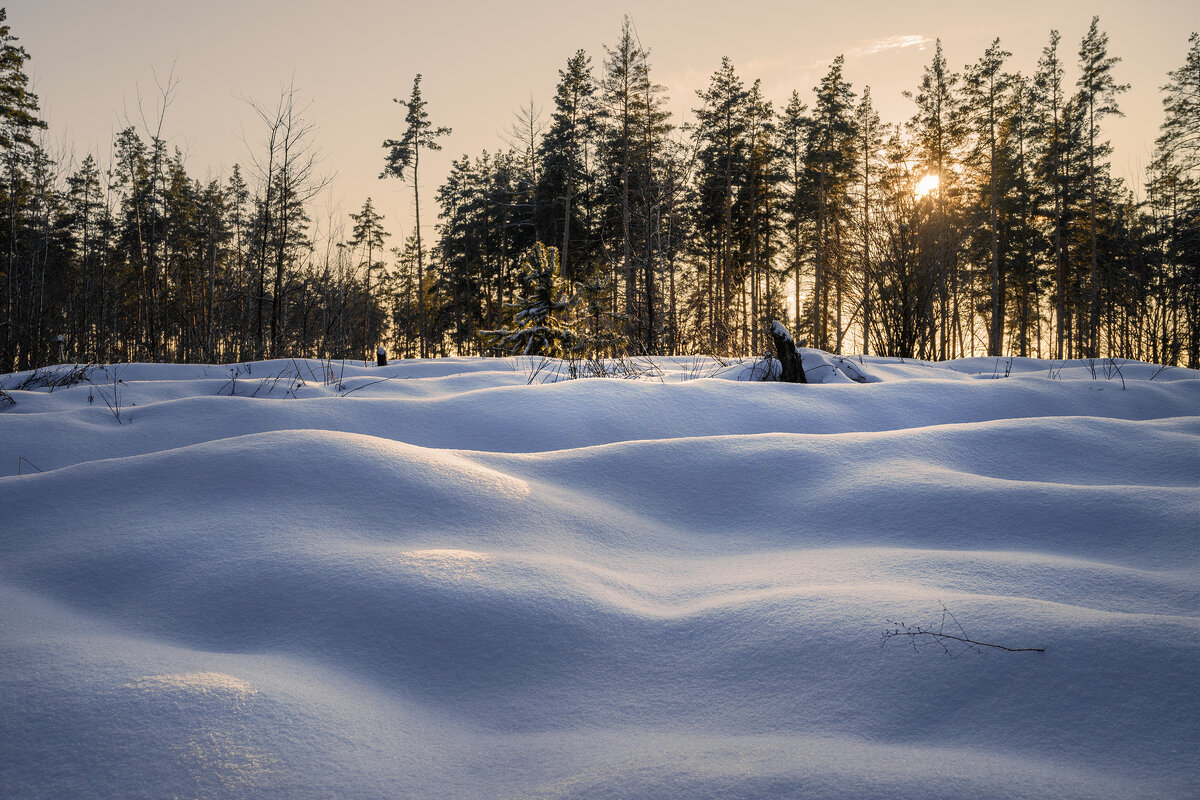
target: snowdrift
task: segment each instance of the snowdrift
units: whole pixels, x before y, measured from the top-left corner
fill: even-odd
[[[572,366],[532,359],[445,359],[374,366],[287,360],[223,366],[137,364],[0,376],[8,402],[0,416],[0,796],[19,798],[781,798],[1194,798],[1200,743],[1200,373],[1139,363],[974,359],[939,364],[805,352],[808,386],[758,382],[765,365],[694,358],[644,360],[604,378],[567,380]]]

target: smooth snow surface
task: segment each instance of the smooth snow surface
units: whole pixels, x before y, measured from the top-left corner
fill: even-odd
[[[755,382],[765,365],[682,358],[606,365],[612,377],[568,380],[572,365],[529,359],[398,361],[387,367],[286,360],[226,366],[132,364],[91,371],[84,382],[48,389],[45,378],[67,369],[0,376],[13,401],[0,411],[0,790],[4,798],[1195,798],[1200,767],[1200,373],[1136,363],[974,359],[939,364],[803,352],[810,385]],[[1036,653],[881,637],[903,623]]]

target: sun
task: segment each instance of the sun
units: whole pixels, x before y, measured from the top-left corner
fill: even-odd
[[[923,198],[938,188],[940,181],[938,174],[929,174],[920,179],[914,190],[915,197],[919,199]]]

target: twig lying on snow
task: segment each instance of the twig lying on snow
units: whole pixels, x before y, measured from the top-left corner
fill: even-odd
[[[19,455],[18,460],[18,475],[22,475],[21,468],[22,463],[27,464],[32,467],[40,473],[44,471],[28,459]]]
[[[942,619],[936,629],[887,620],[887,624],[892,627],[884,630],[881,637],[882,643],[886,643],[889,639],[897,637],[908,637],[913,647],[917,652],[923,644],[937,643],[949,656],[956,657],[968,651],[972,651],[981,654],[985,651],[979,648],[987,647],[1010,652],[1045,652],[1044,648],[1034,648],[1030,647],[1016,648],[971,639],[951,612],[942,603]],[[961,635],[956,635],[945,632],[947,620],[951,621]],[[951,650],[948,642],[962,643],[966,646],[957,652]]]

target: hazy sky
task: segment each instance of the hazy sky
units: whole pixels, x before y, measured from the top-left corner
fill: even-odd
[[[1200,29],[1200,0],[1096,2],[847,2],[673,1],[618,4],[509,0],[457,2],[270,0],[9,0],[8,23],[32,58],[28,67],[53,139],[80,158],[92,151],[106,164],[112,134],[138,118],[138,92],[150,111],[158,103],[155,74],[163,81],[173,68],[179,89],[166,115],[165,136],[185,152],[190,175],[225,177],[234,162],[248,163],[245,140],[256,146],[263,130],[244,98],[273,103],[293,77],[317,130],[324,168],[336,176],[321,205],[344,214],[358,209],[369,194],[384,215],[395,246],[411,229],[411,190],[396,180],[380,181],[384,139],[402,135],[404,109],[391,98],[407,96],[418,71],[432,122],[454,128],[442,152],[422,163],[423,226],[429,235],[436,220],[432,196],[452,158],[500,147],[514,111],[531,100],[549,116],[558,69],[581,47],[599,69],[604,44],[615,44],[624,13],[632,17],[643,46],[649,48],[652,76],[666,87],[675,115],[687,115],[724,54],[747,83],[758,77],[778,108],[796,88],[811,106],[811,90],[838,54],[846,55],[845,72],[857,93],[867,83],[885,121],[908,119],[914,107],[900,92],[915,88],[939,37],[952,69],[976,61],[995,36],[1013,55],[1008,68],[1031,74],[1052,27],[1063,33],[1060,55],[1073,67],[1080,41],[1096,13],[1110,38],[1110,54],[1123,58],[1115,77],[1133,88],[1119,99],[1126,117],[1104,123],[1115,148],[1114,173],[1139,182],[1161,120],[1160,85],[1184,61],[1189,33]]]

